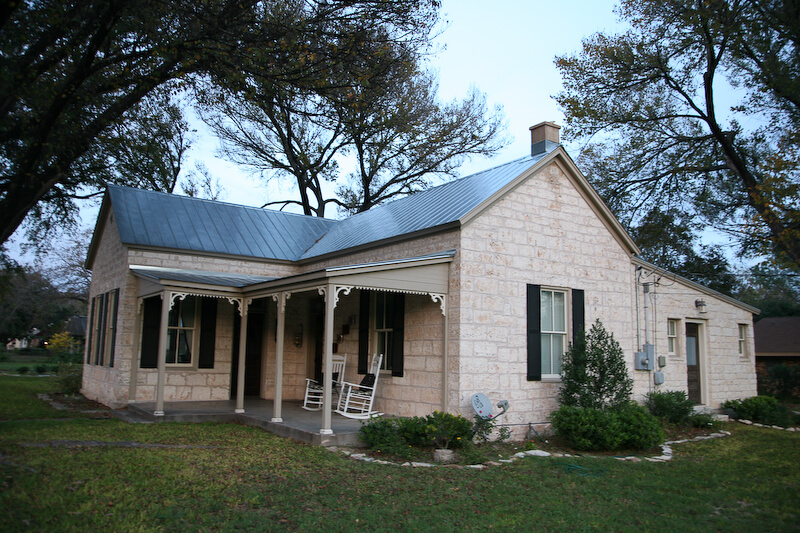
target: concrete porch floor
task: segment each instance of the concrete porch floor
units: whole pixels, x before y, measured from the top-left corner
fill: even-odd
[[[335,413],[331,413],[333,435],[322,435],[318,432],[322,426],[322,411],[304,411],[301,402],[289,401],[282,402],[282,423],[270,422],[273,415],[273,401],[257,398],[246,398],[244,404],[244,413],[238,414],[234,412],[235,400],[220,401],[174,402],[165,402],[164,407],[165,416],[154,416],[155,402],[143,402],[128,405],[127,410],[131,416],[124,415],[123,410],[119,412],[120,418],[136,421],[161,422],[230,422],[235,421],[249,426],[258,427],[282,437],[286,437],[314,445],[359,447],[363,445],[359,439],[358,432],[361,426],[361,420],[349,419]]]

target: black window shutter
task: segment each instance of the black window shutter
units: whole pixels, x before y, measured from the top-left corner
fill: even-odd
[[[404,329],[405,307],[405,294],[401,293],[396,293],[394,299],[394,306],[393,313],[394,323],[392,326],[392,376],[403,377],[404,355]]]
[[[369,348],[370,301],[370,292],[362,289],[360,292],[359,311],[358,364],[358,374],[366,374],[368,370]]]
[[[143,306],[142,329],[140,367],[143,368],[157,368],[158,356],[158,350],[161,316],[161,299],[158,296],[144,299]]]
[[[102,366],[104,363],[104,351],[106,339],[106,332],[108,313],[108,293],[104,293],[99,297],[99,313],[98,317],[99,327],[99,335],[97,341],[97,349],[95,357],[95,364]]]
[[[580,332],[585,329],[585,302],[584,290],[578,289],[572,289],[572,321],[573,345],[577,344]]]
[[[527,381],[541,381],[541,306],[541,286],[529,284],[527,286]]]
[[[93,350],[93,346],[92,342],[93,340],[94,316],[96,304],[95,303],[95,299],[90,299],[90,303],[88,316],[89,318],[87,327],[86,350],[86,364],[91,364],[91,358]]]
[[[217,300],[212,298],[204,298],[201,303],[200,342],[198,368],[205,369],[210,369],[214,368],[215,345],[215,341],[217,310]]]
[[[115,346],[117,323],[117,316],[119,304],[119,295],[120,291],[118,287],[112,291],[114,298],[111,319],[111,330],[110,347],[108,356],[109,360],[109,366],[114,367]]]

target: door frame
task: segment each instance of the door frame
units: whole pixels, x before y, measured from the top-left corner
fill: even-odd
[[[684,333],[684,348],[686,352],[687,384],[687,396],[688,394],[688,350],[687,346],[688,338],[686,330],[690,324],[697,326],[697,350],[698,384],[700,391],[700,396],[698,405],[708,405],[708,381],[706,377],[708,374],[706,345],[706,322],[701,320],[691,319],[687,318],[684,322],[683,335]]]

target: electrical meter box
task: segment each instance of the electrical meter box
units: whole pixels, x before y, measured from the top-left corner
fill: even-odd
[[[654,345],[650,344],[646,344],[643,346],[644,350],[640,352],[635,352],[635,369],[640,370],[651,371],[655,369],[655,356]]]

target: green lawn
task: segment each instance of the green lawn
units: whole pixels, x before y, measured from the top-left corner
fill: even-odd
[[[49,378],[15,378],[0,376],[0,479],[0,531],[394,531],[529,530],[556,531],[794,531],[800,530],[800,434],[730,424],[731,437],[674,446],[675,456],[671,463],[622,462],[609,458],[529,458],[483,470],[450,467],[418,468],[361,463],[323,449],[286,440],[256,429],[233,424],[129,424],[115,419],[61,418],[35,401],[35,393],[53,385]],[[598,476],[581,476],[568,465],[582,466]],[[34,405],[24,410],[8,404]]]

